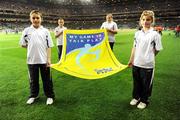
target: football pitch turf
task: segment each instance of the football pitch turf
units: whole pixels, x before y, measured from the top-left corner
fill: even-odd
[[[49,106],[46,105],[46,98],[43,92],[41,78],[40,81],[40,90],[39,99],[33,105],[25,105],[29,95],[29,85],[26,61],[26,49],[20,47],[18,43],[20,38],[20,34],[17,35],[13,34],[7,34],[0,33],[0,120],[179,120],[180,106],[180,37],[177,39],[172,31],[164,31],[162,37],[163,49],[156,57],[156,61],[155,76],[153,86],[153,90],[149,105],[145,110],[140,110],[133,106],[133,107],[128,104],[131,99],[132,85],[132,80],[131,69],[129,68],[111,76],[105,78],[94,80],[85,80],[52,70],[52,74],[56,98],[53,105]],[[116,43],[114,47],[114,54],[121,63],[126,64],[128,62],[133,42],[134,30],[121,30],[116,36]],[[57,48],[53,46],[52,53],[52,63],[57,63]],[[55,39],[52,33],[53,40],[55,44]]]

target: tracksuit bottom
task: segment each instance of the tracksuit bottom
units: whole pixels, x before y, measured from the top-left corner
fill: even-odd
[[[46,64],[28,64],[29,75],[30,85],[30,97],[34,97],[34,98],[38,96],[39,92],[39,70],[41,75],[43,85],[43,89],[45,94],[48,98],[54,98],[55,96],[53,91],[53,87],[52,78],[50,74],[50,67],[47,67]]]
[[[58,59],[60,60],[61,59],[62,51],[63,46],[61,45],[56,46],[58,47]]]
[[[132,70],[133,76],[133,90],[132,97],[138,100],[138,99],[142,102],[147,104],[148,102],[148,97],[150,97],[152,92],[153,79],[154,75],[154,69],[152,68],[148,68],[148,69],[135,66],[134,65]]]
[[[110,47],[113,52],[114,42],[109,42]]]

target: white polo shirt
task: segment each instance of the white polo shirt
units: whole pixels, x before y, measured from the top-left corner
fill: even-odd
[[[55,28],[55,35],[57,35],[63,31],[67,29],[67,28],[63,26],[62,28],[59,26]],[[58,46],[59,45],[63,45],[63,34],[62,34],[57,38],[56,45]]]
[[[135,50],[134,61],[134,65],[139,67],[146,68],[154,68],[155,66],[155,57],[154,48],[157,51],[159,51],[163,49],[162,47],[161,38],[160,34],[155,31],[151,28],[151,29],[145,32],[142,30],[138,31],[135,33],[134,44]]]
[[[102,24],[101,29],[105,29],[118,30],[117,24],[113,21],[110,22],[110,23],[106,21],[107,22],[105,22]],[[115,42],[115,34],[108,32],[108,36],[109,42]]]
[[[50,32],[47,30],[49,29],[47,29],[42,26],[41,26],[38,28],[37,29],[32,26],[25,28],[23,32],[22,31],[22,35],[19,43],[21,45],[28,45],[27,48],[27,64],[46,64],[47,62],[47,48],[53,47],[54,46],[52,40],[51,35],[50,37]]]

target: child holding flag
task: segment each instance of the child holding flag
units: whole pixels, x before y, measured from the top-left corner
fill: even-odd
[[[63,31],[67,29],[68,28],[64,27],[64,19],[60,18],[59,20],[58,18],[58,24],[59,26],[55,28],[55,37],[57,40],[58,54],[58,56],[59,60],[60,60],[62,52],[63,42]]]
[[[101,29],[106,29],[108,33],[108,38],[111,49],[113,50],[113,48],[115,41],[115,34],[117,34],[118,30],[117,24],[113,21],[113,15],[111,14],[107,14],[106,17],[106,22],[103,23],[101,27]]]
[[[128,65],[129,65],[130,68],[132,65],[133,85],[133,90],[132,95],[133,99],[130,101],[130,105],[137,105],[137,108],[142,109],[146,108],[146,107],[148,103],[148,99],[151,95],[152,90],[152,86],[154,74],[155,61],[155,57],[158,53],[161,49],[162,51],[161,37],[159,33],[154,30],[153,30],[152,26],[155,20],[154,13],[154,12],[149,10],[145,10],[141,15],[140,20],[140,26],[142,26],[142,29],[136,32],[135,35],[134,39],[134,43]]]
[[[50,33],[47,29],[42,26],[41,25],[42,19],[42,15],[39,11],[35,10],[32,10],[30,14],[30,20],[32,24],[31,26],[24,29],[20,42],[19,42],[21,46],[27,48],[27,58],[28,70],[30,82],[30,96],[27,102],[27,104],[32,104],[38,98],[39,90],[39,72],[40,70],[42,80],[43,82],[43,86],[44,92],[47,97],[47,99],[46,104],[49,105],[53,103],[54,96],[52,79],[51,78],[50,74],[51,54],[51,47],[53,47],[53,43],[51,38]]]

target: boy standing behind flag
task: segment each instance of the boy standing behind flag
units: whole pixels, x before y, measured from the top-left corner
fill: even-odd
[[[134,43],[128,65],[129,65],[130,68],[132,65],[133,83],[133,90],[132,95],[133,99],[131,100],[130,105],[134,105],[138,104],[137,107],[137,108],[142,109],[146,108],[146,107],[148,103],[148,98],[151,96],[153,79],[154,75],[155,59],[155,57],[158,53],[161,49],[162,51],[161,37],[159,33],[154,30],[153,30],[152,26],[155,20],[154,13],[153,11],[146,10],[141,14],[140,21],[140,25],[143,28],[135,33]]]
[[[55,28],[55,37],[57,40],[58,54],[58,56],[59,60],[60,60],[62,52],[63,42],[63,31],[67,29],[68,28],[64,27],[64,19],[60,18],[58,21],[58,24],[59,26]]]
[[[28,70],[30,82],[30,96],[27,102],[27,104],[32,104],[38,98],[39,90],[39,72],[40,70],[42,80],[43,82],[43,86],[44,92],[47,97],[47,99],[46,104],[49,105],[53,103],[54,96],[52,79],[51,78],[50,74],[51,54],[51,47],[53,47],[53,43],[51,38],[50,33],[47,29],[42,26],[41,25],[42,19],[42,15],[39,11],[35,10],[32,10],[30,14],[30,20],[32,24],[31,26],[24,29],[20,42],[19,42],[21,46],[27,48],[27,58]]]

